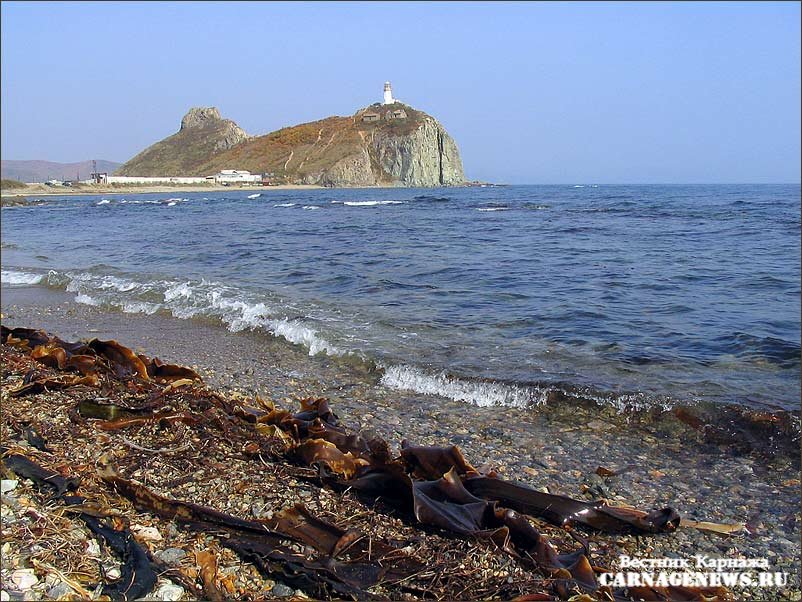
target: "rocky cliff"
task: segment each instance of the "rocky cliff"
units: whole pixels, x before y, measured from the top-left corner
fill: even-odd
[[[222,118],[218,109],[213,107],[197,107],[189,110],[182,120],[180,130],[175,134],[149,147],[124,164],[116,171],[114,175],[135,176],[165,176],[204,175],[197,172],[197,168],[200,164],[248,139],[248,135],[233,121]]]
[[[372,105],[358,111],[350,117],[332,117],[279,130],[263,136],[248,138],[234,136],[230,139],[217,135],[211,149],[207,145],[205,153],[197,153],[198,143],[194,141],[191,160],[186,160],[190,154],[175,146],[183,131],[205,131],[208,123],[217,123],[219,113],[209,115],[193,110],[184,118],[180,132],[151,147],[124,165],[118,173],[126,175],[210,175],[222,169],[248,170],[254,173],[272,173],[274,180],[281,182],[315,184],[327,186],[436,186],[460,185],[465,180],[458,148],[441,124],[431,116],[400,103],[389,105]],[[164,155],[160,149],[169,142],[172,153],[181,153],[184,172],[167,174],[161,162]],[[216,147],[222,140],[225,147]]]

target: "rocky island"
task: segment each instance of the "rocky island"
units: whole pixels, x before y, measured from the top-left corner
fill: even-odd
[[[234,121],[223,119],[216,108],[193,108],[184,117],[178,132],[144,150],[117,170],[114,175],[135,176],[204,176],[226,169],[248,170],[253,173],[271,173],[276,182],[330,186],[405,186],[420,187],[462,185],[465,180],[459,148],[445,129],[434,117],[396,100],[390,95],[385,101],[360,109],[350,116],[335,116],[285,128],[260,136],[249,136]]]

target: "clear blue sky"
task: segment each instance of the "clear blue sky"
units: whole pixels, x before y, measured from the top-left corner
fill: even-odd
[[[175,132],[188,107],[214,105],[253,135],[334,114],[345,115],[380,99],[383,81],[390,79],[397,98],[437,117],[458,142],[468,177],[513,183],[800,182],[800,3],[409,3],[26,3],[3,1],[2,6],[2,158],[69,161],[95,158],[124,161],[155,141]]]

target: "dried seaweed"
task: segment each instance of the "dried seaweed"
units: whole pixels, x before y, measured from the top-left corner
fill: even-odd
[[[614,590],[598,585],[587,542],[562,553],[528,518],[540,518],[567,529],[576,526],[605,532],[670,533],[680,525],[680,517],[671,507],[649,512],[626,506],[611,506],[602,500],[588,502],[541,492],[475,469],[457,447],[421,447],[402,442],[400,455],[394,457],[386,440],[374,435],[350,432],[340,421],[325,398],[306,398],[296,414],[257,399],[262,408],[191,385],[199,379],[195,371],[138,355],[113,340],[71,344],[38,330],[2,328],[2,339],[50,369],[80,373],[55,378],[46,370],[29,370],[22,386],[10,394],[33,394],[53,387],[66,388],[80,384],[103,385],[103,392],[126,391],[126,403],[101,403],[106,397],[80,402],[70,419],[102,418],[90,424],[109,432],[142,425],[182,422],[202,437],[221,437],[241,448],[244,458],[262,459],[263,454],[281,455],[300,465],[317,469],[318,478],[340,490],[351,489],[364,499],[379,500],[402,510],[408,522],[430,533],[440,530],[461,541],[491,542],[517,562],[544,575],[521,600],[550,599],[544,596],[633,600],[728,598],[724,588]],[[342,597],[369,599],[377,596],[367,590],[384,583],[402,583],[426,567],[397,547],[360,530],[343,528],[309,512],[303,504],[287,508],[267,520],[246,520],[206,506],[165,497],[140,484],[120,477],[106,462],[99,474],[105,482],[140,509],[200,532],[220,535],[220,543],[257,567],[262,574],[301,589],[317,598]],[[122,578],[106,587],[106,593],[119,600],[147,594],[153,570],[146,551],[138,546],[127,530],[118,531],[101,522],[105,511],[65,492],[77,489],[78,482],[42,468],[24,456],[12,454],[5,459],[6,466],[55,491],[125,562]],[[216,557],[202,552],[198,560],[205,598],[218,599],[224,595],[215,578]],[[460,597],[466,586],[451,585],[439,593],[404,585],[417,596]],[[124,439],[129,448],[162,454],[173,449],[151,449]],[[431,582],[456,584],[461,577],[443,574]],[[205,431],[209,426],[222,431],[213,435]],[[486,594],[502,595],[499,588]]]
[[[477,477],[465,479],[465,486],[471,492],[484,498],[497,501],[508,507],[533,516],[543,518],[559,526],[567,526],[576,524],[611,533],[621,532],[654,533],[670,532],[676,529],[680,521],[680,515],[672,508],[665,508],[647,513],[630,507],[612,506],[602,501],[585,502],[564,496],[545,493],[523,485],[511,483],[497,478]]]
[[[101,478],[114,487],[117,492],[133,501],[138,508],[171,520],[176,520],[195,530],[206,532],[224,530],[229,536],[220,542],[253,562],[265,571],[279,571],[290,582],[316,595],[326,592],[328,588],[338,594],[361,598],[370,597],[364,589],[383,581],[403,578],[420,569],[420,565],[391,545],[372,541],[372,556],[362,547],[356,545],[361,537],[313,516],[302,505],[285,511],[269,522],[244,520],[198,504],[170,499],[155,493],[143,486],[119,477],[107,463],[100,471]],[[310,559],[291,550],[287,545],[287,541],[303,542],[321,554],[318,558]],[[346,550],[351,557],[348,561],[337,560]]]
[[[128,529],[118,530],[105,524],[93,516],[85,512],[80,512],[78,516],[94,534],[101,538],[122,561],[121,576],[117,580],[104,584],[103,591],[113,600],[133,600],[148,594],[155,585],[157,578],[151,566],[147,552],[136,542]],[[69,506],[83,506],[86,500],[82,496],[66,495],[68,491],[78,490],[79,483],[77,478],[66,478],[59,474],[43,467],[24,456],[17,454],[10,454],[2,459],[7,469],[22,477],[30,479],[40,487],[46,487],[54,491],[54,495]],[[0,449],[5,454],[6,448]]]

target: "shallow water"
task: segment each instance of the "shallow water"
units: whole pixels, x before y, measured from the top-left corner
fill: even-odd
[[[591,186],[505,186],[498,188],[266,191],[251,200],[247,191],[47,198],[32,206],[2,210],[2,278],[4,285],[44,284],[69,291],[77,301],[139,313],[167,312],[179,317],[217,319],[232,330],[258,329],[304,346],[310,353],[349,354],[384,367],[384,385],[483,404],[526,405],[543,401],[547,390],[556,386],[617,405],[638,407],[694,401],[797,408],[800,394],[800,189],[798,185],[712,186]]]

